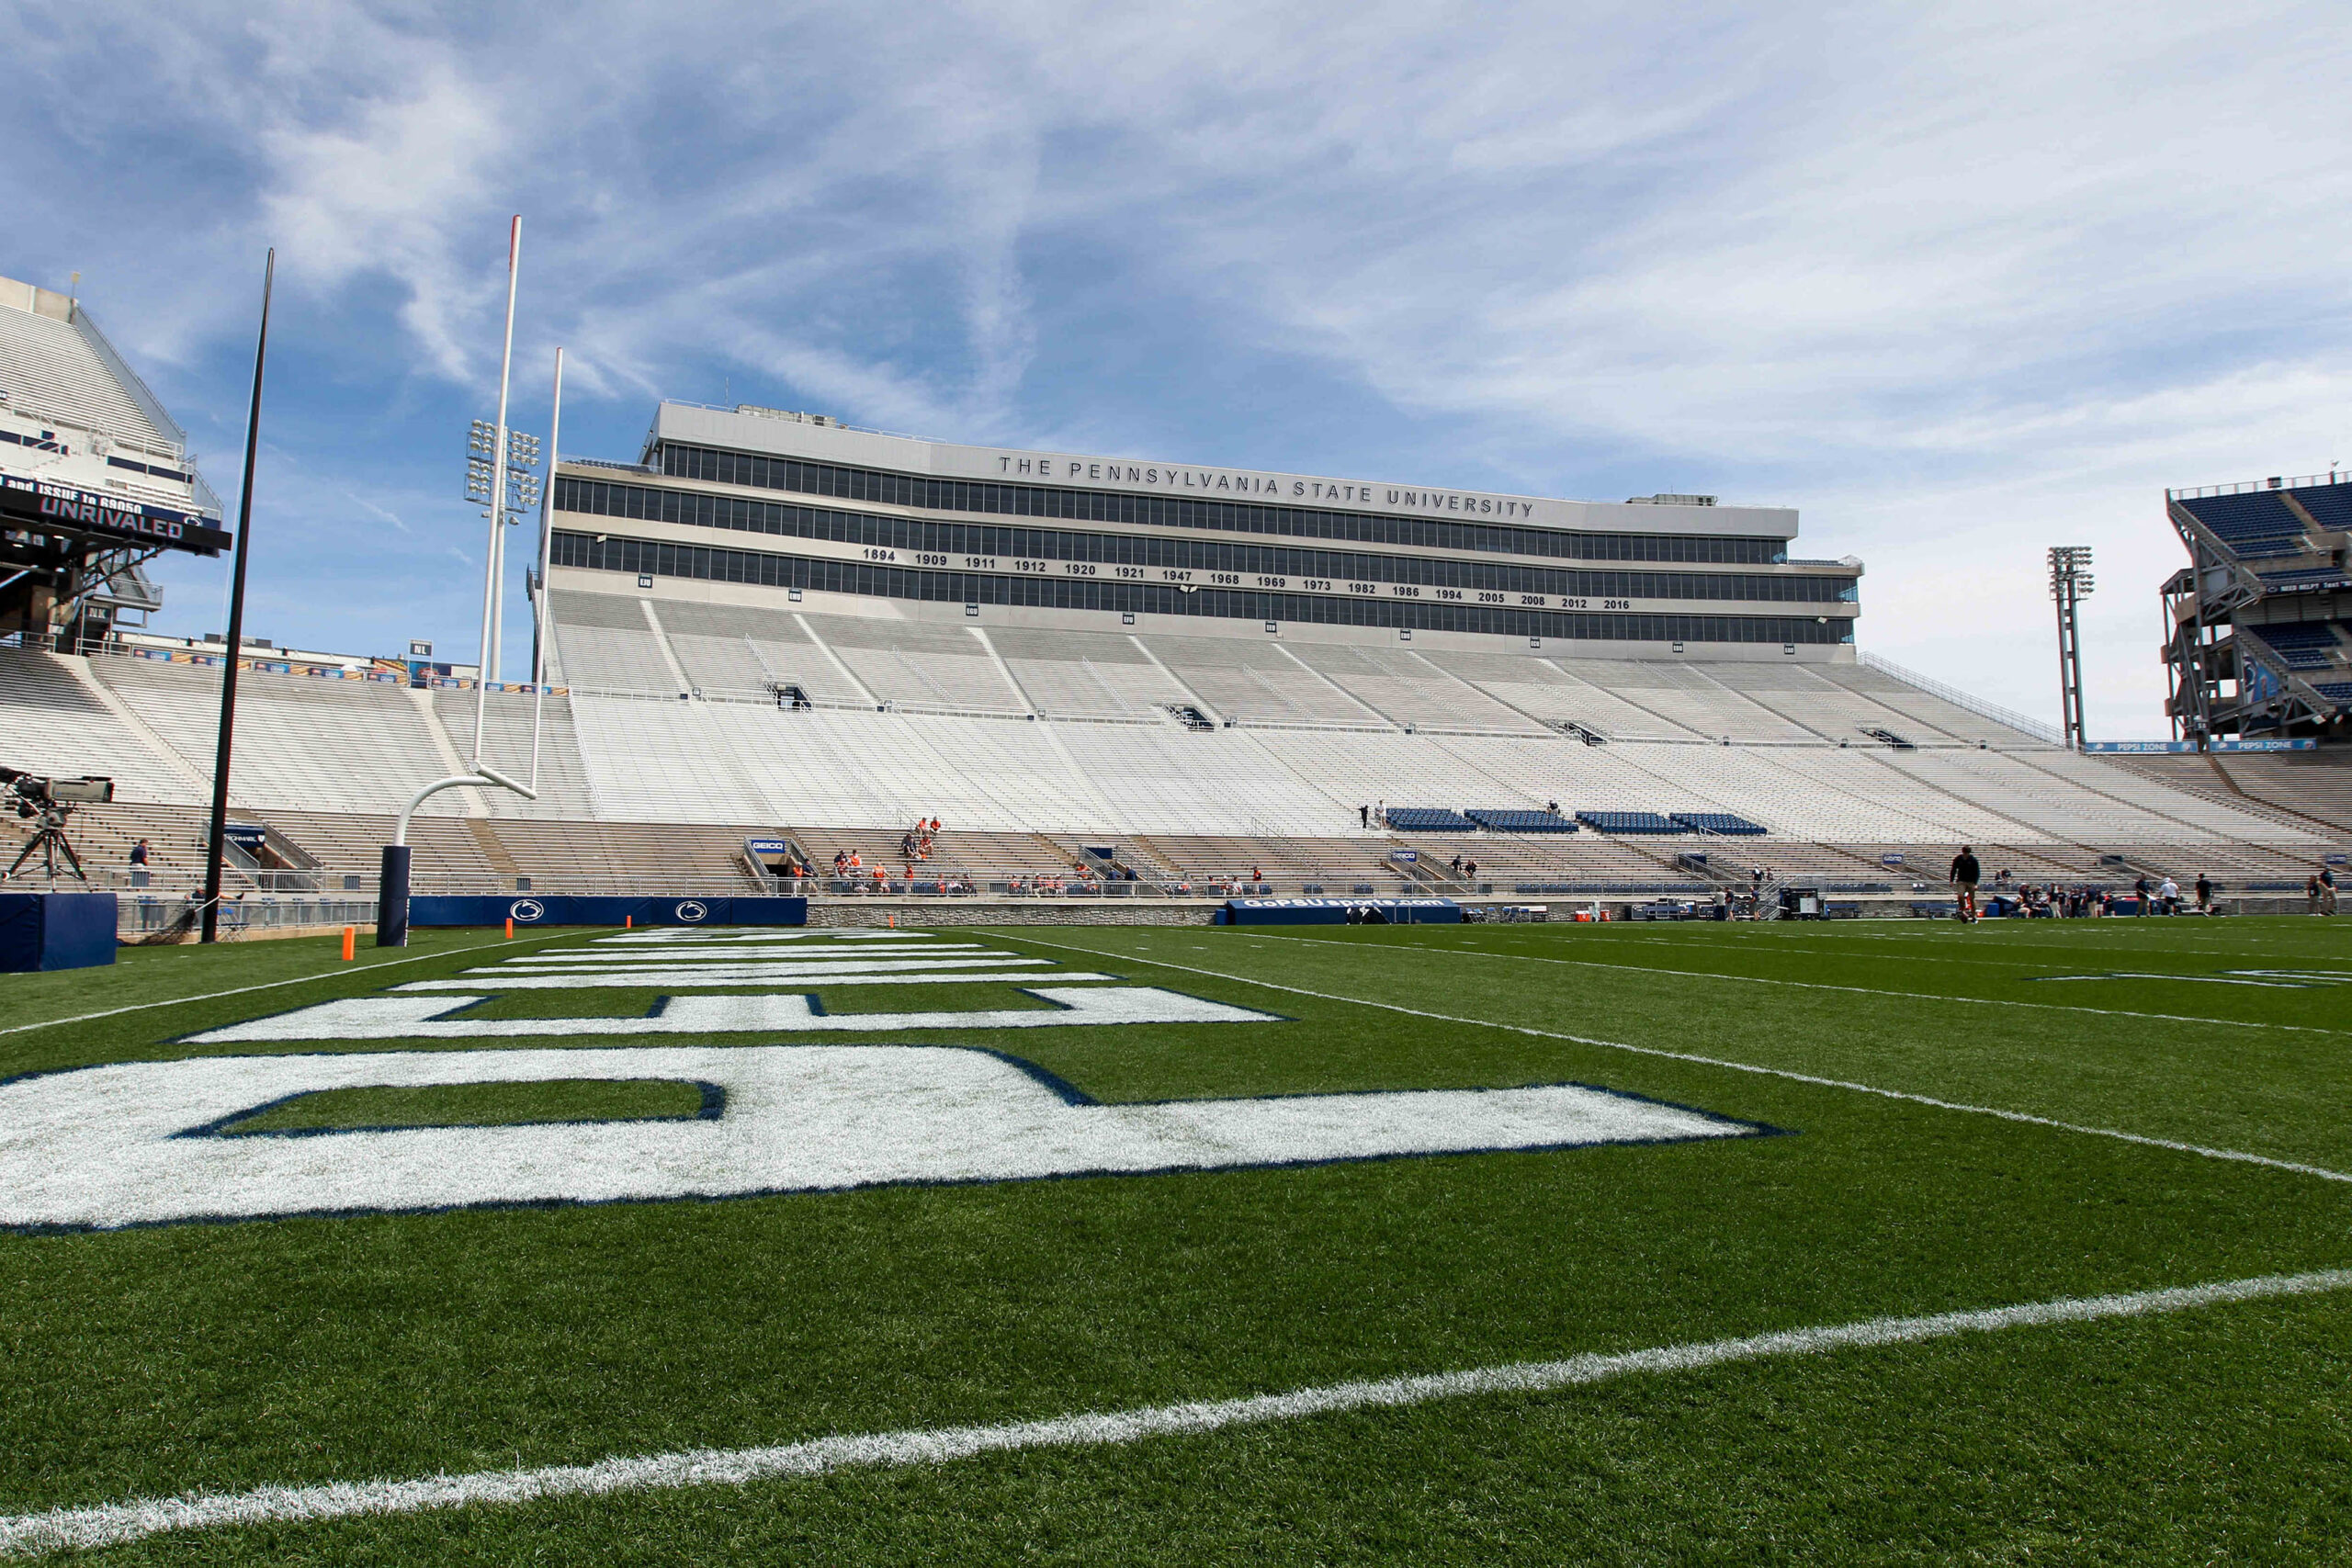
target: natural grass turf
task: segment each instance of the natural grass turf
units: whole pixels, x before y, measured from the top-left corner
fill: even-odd
[[[1131,1449],[992,1455],[938,1468],[844,1472],[820,1479],[166,1539],[95,1555],[106,1564],[456,1565],[593,1560],[628,1568],[695,1563],[1350,1564],[2340,1562],[2347,1490],[2344,1428],[2352,1416],[2352,1307],[2322,1300],[2248,1307],[2210,1318],[2091,1325],[1616,1382],[1567,1394],[1464,1401],[1149,1442]]]
[[[2352,965],[2332,922],[2287,920],[1998,927],[1001,931],[980,939],[1289,1016],[1282,1024],[1038,1030],[990,1040],[1107,1100],[1577,1080],[1695,1105],[1795,1134],[1724,1143],[735,1201],[303,1220],[0,1240],[0,1510],[184,1490],[409,1474],[1097,1409],[2351,1263],[2352,1190],[2308,1178],[1472,1023],[1442,1023],[1145,964],[1145,957],[1353,998],[1776,1065],[2113,1126],[2346,1164],[2345,1038],[1742,984],[1710,973],[1965,995],[2092,952],[2165,970]],[[1076,1454],[1012,1456],[922,1472],[156,1541],[115,1555],[159,1561],[857,1560],[1137,1560],[1260,1555],[1273,1561],[1619,1561],[2208,1556],[2302,1561],[2346,1495],[2344,1302],[2334,1298],[1801,1360]],[[170,1042],[193,1030],[393,980],[387,975],[0,1037],[5,1071],[202,1050]],[[909,1010],[1010,1005],[1012,986],[842,988],[825,999]],[[481,956],[454,952],[397,978],[454,974]],[[587,990],[541,1016],[619,1010]],[[2257,991],[2243,1006],[2302,1005],[2308,993]]]

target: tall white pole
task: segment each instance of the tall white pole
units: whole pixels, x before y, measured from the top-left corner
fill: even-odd
[[[537,789],[540,750],[540,717],[544,704],[549,593],[548,576],[551,560],[551,513],[560,464],[560,442],[564,350],[560,346],[556,349],[550,431],[547,451],[545,483],[542,488],[537,592],[534,598],[534,655],[532,679],[535,690],[531,787]]]
[[[478,667],[477,705],[473,763],[479,772],[485,737],[486,711],[485,683],[497,678],[497,639],[503,631],[500,572],[503,555],[506,477],[508,398],[521,218],[517,214],[510,221],[509,282],[497,421],[495,432],[481,655]]]
[[[489,679],[503,679],[503,647],[504,592],[503,575],[506,531],[505,510],[510,434],[507,417],[511,379],[513,334],[519,262],[519,238],[520,216],[514,217],[510,241],[509,287],[503,357],[497,437],[499,442],[497,502],[494,508],[498,514],[496,562],[499,574],[499,590],[494,601]]]

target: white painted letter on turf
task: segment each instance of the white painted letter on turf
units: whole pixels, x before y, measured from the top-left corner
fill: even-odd
[[[194,1043],[325,1040],[401,1039],[467,1040],[538,1036],[690,1034],[755,1032],[895,1032],[1135,1024],[1264,1022],[1276,1021],[1274,1015],[1155,987],[1035,987],[1023,993],[1056,1005],[1049,1009],[827,1015],[802,993],[668,997],[652,1015],[644,1017],[458,1019],[449,1015],[490,998],[486,996],[393,994],[341,999],[187,1036]]]
[[[1103,1105],[1025,1064],[980,1048],[944,1045],[537,1048],[192,1058],[72,1069],[0,1084],[0,1226],[102,1228],[189,1220],[546,1202],[707,1198],[849,1189],[874,1184],[998,1181],[1750,1136],[1768,1129],[1579,1085]],[[724,1090],[724,1111],[715,1119],[369,1130],[300,1136],[226,1135],[209,1130],[257,1107],[297,1095],[343,1088],[581,1079],[689,1079]]]

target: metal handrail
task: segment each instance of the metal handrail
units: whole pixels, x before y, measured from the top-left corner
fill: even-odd
[[[2064,745],[2062,734],[2038,719],[1976,697],[1866,650],[1859,653],[1860,663],[1916,687],[1939,699],[2052,745]]]
[[[2332,470],[2324,475],[2314,474],[2292,477],[2273,477],[2261,479],[2197,487],[2167,488],[2165,493],[2167,501],[2190,500],[2243,493],[2310,488],[2352,482],[2352,471]]]

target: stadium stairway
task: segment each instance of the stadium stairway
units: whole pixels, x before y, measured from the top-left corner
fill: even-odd
[[[2199,795],[2222,805],[2325,836],[2352,831],[2352,752],[2329,749],[2302,753],[2169,754],[2120,754],[2104,761],[2184,793]]]

